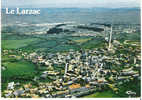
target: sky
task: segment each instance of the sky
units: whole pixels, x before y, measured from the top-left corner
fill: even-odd
[[[128,8],[133,7],[140,7],[140,0],[2,0],[2,7],[38,7],[36,8],[45,7],[60,7],[64,8],[69,7],[77,7],[82,8],[97,7],[112,8],[113,8],[130,7]]]

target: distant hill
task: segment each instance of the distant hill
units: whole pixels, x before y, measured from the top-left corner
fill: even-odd
[[[110,22],[117,23],[130,23],[139,24],[140,22],[140,8],[38,8],[41,10],[41,14],[36,16],[30,15],[19,16],[15,15],[5,15],[4,9],[2,9],[2,23],[16,23],[14,22],[18,21],[22,23],[26,23],[24,22],[31,23],[49,23],[62,22],[73,21],[79,23],[94,23],[96,22],[103,23],[107,22],[112,23]],[[37,7],[36,9],[38,9]]]

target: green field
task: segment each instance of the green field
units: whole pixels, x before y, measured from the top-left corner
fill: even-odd
[[[2,79],[2,91],[6,88],[8,83],[13,81],[18,82],[26,82],[26,80],[30,80],[33,79],[33,78],[35,74],[35,66],[31,63],[23,60],[19,60],[21,61],[9,62],[7,61],[2,63],[3,66],[5,66],[6,70],[2,70],[1,73],[2,71],[2,77],[1,75]]]
[[[2,48],[9,49],[17,49],[28,45],[32,43],[31,42],[38,40],[34,38],[33,39],[29,39],[15,40],[2,40]]]
[[[81,44],[87,42],[93,38],[91,37],[85,37],[81,36],[83,37],[73,37],[72,40],[73,41],[77,43],[77,44]]]
[[[93,39],[88,41],[89,42],[86,42],[81,45],[83,47],[81,48],[87,49],[91,49],[101,47],[105,44],[103,43],[105,43],[103,38],[99,37],[97,37]]]
[[[2,77],[7,77],[5,78],[9,77],[12,77],[22,75],[29,74],[33,72],[34,72],[35,68],[35,66],[29,62],[25,61],[20,61],[16,62],[4,62],[3,65],[7,67],[7,70],[3,71],[2,72]]]
[[[86,98],[110,98],[114,97],[114,98],[119,96],[115,95],[112,91],[105,91],[103,92],[94,92],[96,93],[83,97]]]

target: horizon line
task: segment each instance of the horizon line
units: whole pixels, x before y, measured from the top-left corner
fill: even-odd
[[[88,8],[92,9],[95,8],[99,8],[102,9],[100,8],[109,9],[120,9],[129,8],[127,9],[132,8],[136,8],[141,9],[141,7],[16,7],[12,6],[14,7],[10,6],[12,7],[1,7],[2,9],[5,8],[81,8],[79,9],[83,8],[87,9]]]

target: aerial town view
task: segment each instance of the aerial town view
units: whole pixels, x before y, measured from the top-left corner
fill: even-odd
[[[95,0],[97,4],[94,3],[90,0],[82,2],[77,6],[77,0],[73,0],[72,2],[65,2],[65,0],[58,1],[58,4],[54,5],[55,0],[52,1],[46,0],[50,2],[44,4],[45,0],[34,2],[27,4],[25,2],[16,5],[16,9],[21,12],[20,14],[12,13],[12,9],[15,9],[12,2],[6,3],[7,0],[2,0],[3,2],[1,26],[2,30],[1,35],[1,60],[1,96],[4,98],[132,98],[134,97],[139,98],[141,95],[141,36],[140,13],[139,3],[135,2],[134,6],[129,5],[135,0],[127,0],[132,2],[125,2],[122,5],[118,0],[114,1],[110,0],[113,7],[109,7]],[[12,1],[18,2],[18,0],[14,0]],[[36,10],[26,10],[28,9],[34,9]],[[115,6],[116,3],[120,6]],[[30,7],[31,3],[34,6]]]

